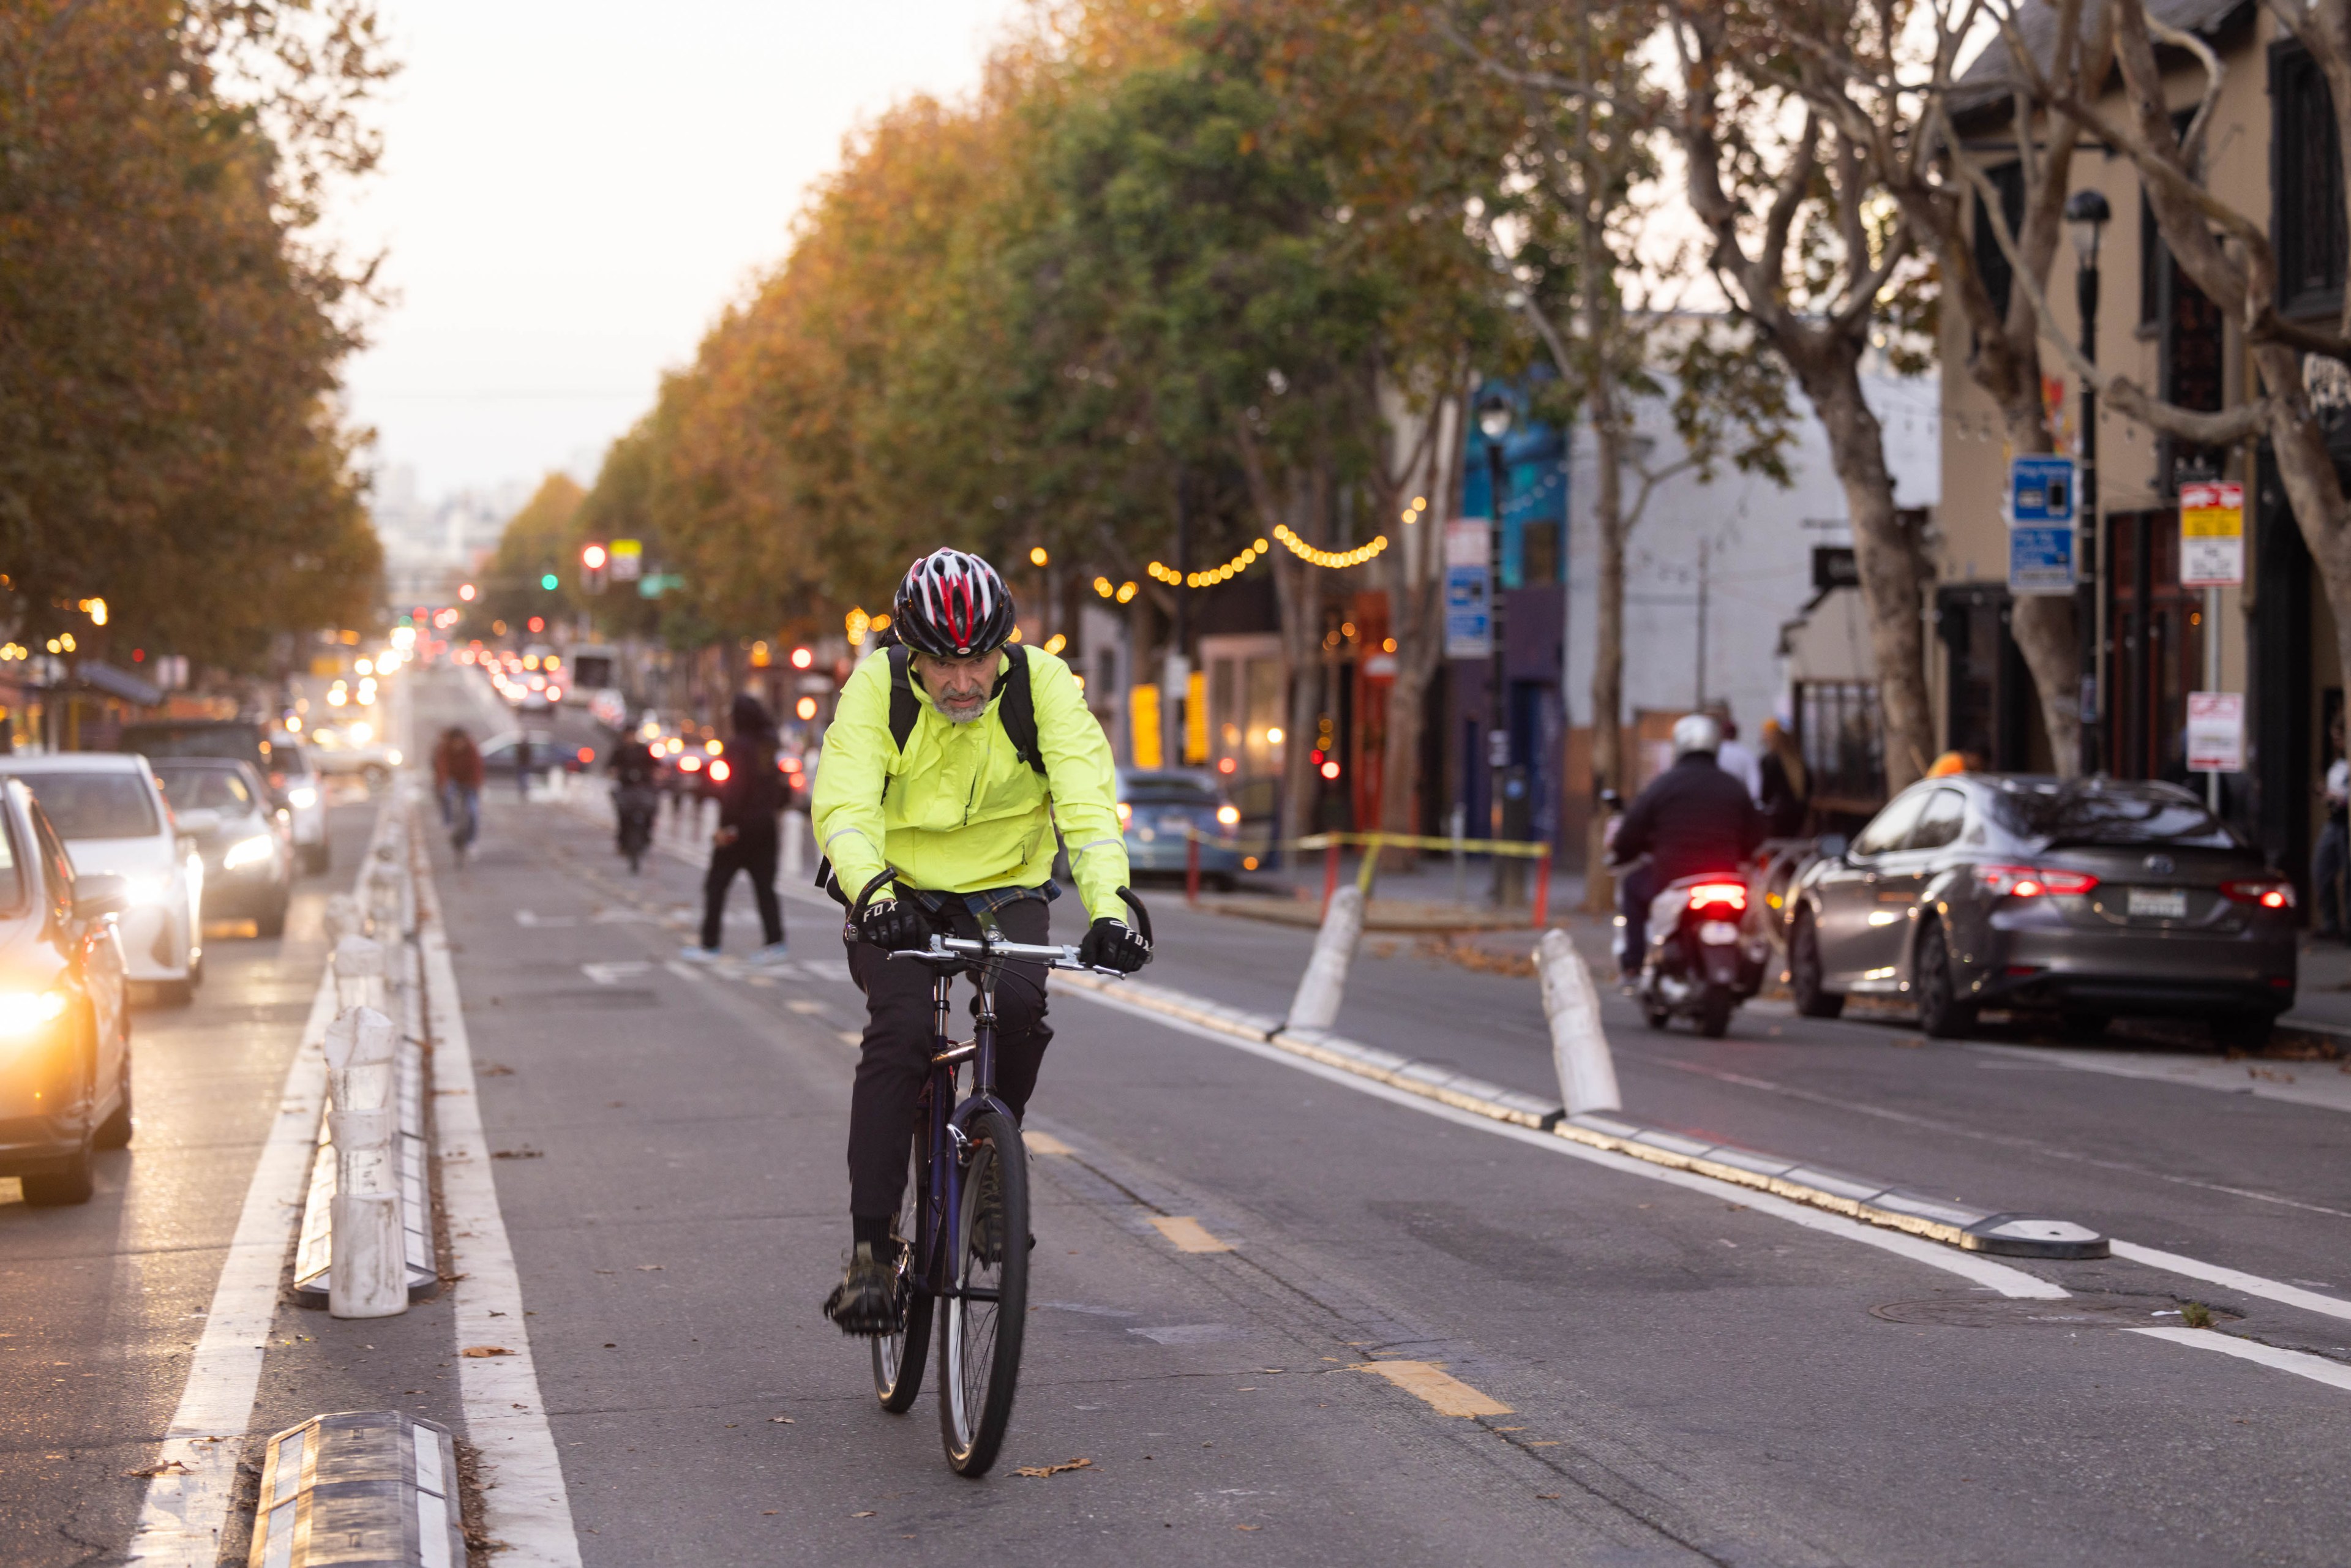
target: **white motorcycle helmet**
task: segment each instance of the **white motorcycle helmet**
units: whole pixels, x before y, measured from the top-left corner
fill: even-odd
[[[1676,721],[1671,733],[1672,745],[1676,761],[1693,753],[1717,754],[1721,745],[1723,737],[1720,723],[1713,716],[1704,713],[1692,713]]]

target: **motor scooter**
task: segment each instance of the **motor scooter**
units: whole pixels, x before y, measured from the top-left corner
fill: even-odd
[[[1656,894],[1647,912],[1645,954],[1632,990],[1650,1028],[1662,1030],[1674,1018],[1688,1019],[1706,1038],[1722,1037],[1738,1005],[1761,990],[1771,948],[1750,917],[1751,883],[1737,870],[1682,877]]]
[[[626,859],[632,873],[638,873],[652,842],[660,798],[657,789],[649,781],[627,781],[616,786],[613,792],[618,826],[618,847]]]

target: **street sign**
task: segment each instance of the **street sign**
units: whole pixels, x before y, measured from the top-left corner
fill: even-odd
[[[2183,484],[2179,489],[2181,539],[2179,581],[2184,588],[2235,585],[2243,582],[2243,498],[2241,483],[2223,482]]]
[[[2070,526],[2018,526],[2010,531],[2009,588],[2015,594],[2062,594],[2074,592],[2076,583],[2075,560],[2075,529]]]
[[[643,565],[643,543],[636,539],[623,538],[611,541],[609,549],[609,569],[611,579],[618,583],[640,580]]]
[[[2243,696],[2241,693],[2192,692],[2187,695],[2186,741],[2189,770],[2200,773],[2233,773],[2244,770]]]
[[[2069,524],[2074,520],[2076,489],[2074,460],[2068,456],[2022,454],[2011,458],[2010,522],[2016,526]]]
[[[1489,569],[1485,564],[1447,566],[1446,582],[1446,657],[1457,659],[1490,657],[1492,652]]]

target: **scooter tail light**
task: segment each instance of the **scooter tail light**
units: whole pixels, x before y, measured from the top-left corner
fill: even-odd
[[[1743,912],[1747,905],[1747,889],[1743,883],[1733,882],[1698,883],[1689,889],[1688,901],[1691,908],[1701,910],[1719,908]]]

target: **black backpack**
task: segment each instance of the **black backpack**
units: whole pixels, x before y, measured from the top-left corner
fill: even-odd
[[[997,692],[1002,695],[998,716],[1018,756],[1041,778],[1049,777],[1041,754],[1026,650],[1019,644],[1008,644],[1005,650],[1009,656],[1008,667],[998,679]],[[902,643],[894,643],[886,650],[891,676],[890,728],[895,747],[902,753],[920,718],[921,704],[911,685],[909,649]],[[820,857],[814,883],[847,908],[852,900],[833,876],[829,857]]]

